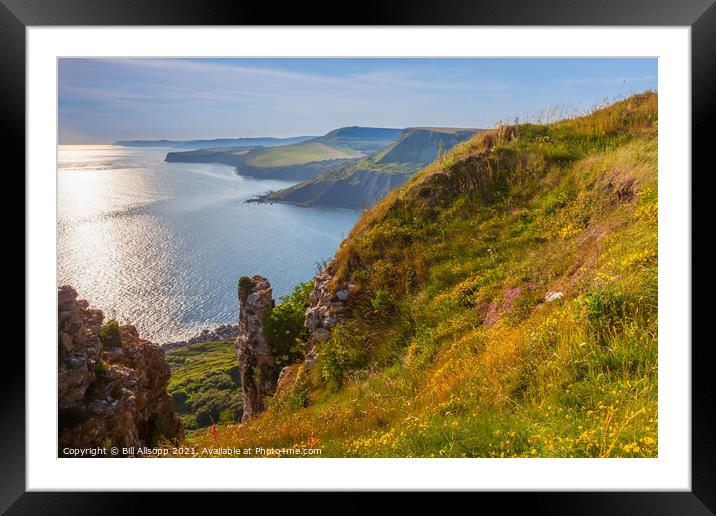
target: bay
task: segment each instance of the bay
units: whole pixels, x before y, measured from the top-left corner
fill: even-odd
[[[238,321],[236,286],[239,276],[261,274],[272,283],[275,299],[290,292],[296,284],[312,278],[321,262],[332,257],[340,243],[348,234],[359,216],[358,211],[332,208],[306,208],[282,204],[261,204],[244,202],[262,193],[290,186],[292,182],[254,179],[236,175],[232,167],[216,164],[166,163],[164,157],[169,149],[124,148],[110,145],[60,145],[58,151],[58,283],[72,285],[91,306],[104,310],[105,317],[136,325],[141,336],[158,343],[186,339],[207,328]]]

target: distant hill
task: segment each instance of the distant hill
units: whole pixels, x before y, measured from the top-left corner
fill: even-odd
[[[370,207],[392,190],[401,185],[417,171],[436,159],[441,151],[447,151],[459,143],[470,138],[480,131],[479,129],[439,128],[409,128],[402,131],[398,140],[384,148],[372,157],[343,167],[332,169],[314,178],[287,189],[272,193],[266,199],[304,205],[319,205],[356,208]]]
[[[400,136],[401,129],[372,128],[368,127],[347,127],[334,130],[321,137],[315,137],[295,144],[267,147],[255,146],[246,152],[245,148],[237,151],[236,147],[214,147],[182,152],[169,152],[166,157],[167,162],[222,163],[235,167],[238,174],[262,178],[302,180],[312,178],[333,167],[349,164],[368,156],[393,143]]]
[[[316,136],[297,136],[284,138],[267,137],[224,139],[182,140],[122,140],[115,142],[115,145],[127,147],[153,147],[193,149],[236,147],[269,147],[294,144],[313,139]]]
[[[376,152],[397,140],[400,136],[403,129],[362,127],[354,126],[341,128],[331,131],[325,135],[310,141],[319,142],[333,147],[350,149],[361,152],[365,154],[370,154]]]

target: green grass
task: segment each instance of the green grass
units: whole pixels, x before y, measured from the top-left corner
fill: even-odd
[[[361,152],[346,148],[342,148],[331,146],[318,142],[308,142],[299,144],[266,148],[256,149],[249,152],[245,155],[245,163],[250,166],[261,168],[284,166],[298,165],[316,161],[352,158],[357,158],[363,156]]]
[[[175,407],[188,430],[209,426],[214,422],[222,422],[237,421],[241,418],[243,402],[236,353],[233,339],[192,344],[171,350],[166,353],[166,358],[171,370],[171,375],[168,390],[173,399]]]
[[[257,446],[321,446],[323,456],[382,457],[656,457],[658,452],[657,355],[658,198],[657,177],[657,96],[649,92],[583,116],[547,125],[523,124],[486,132],[456,147],[440,161],[430,165],[364,215],[338,251],[332,270],[334,290],[349,282],[357,285],[348,305],[349,317],[320,349],[317,365],[310,372],[300,365],[293,390],[304,402],[284,403],[292,392],[283,392],[263,414],[245,425],[223,425],[215,437],[199,431],[189,440],[194,445]],[[548,292],[562,292],[562,298],[549,302],[543,300]]]
[[[411,163],[389,162],[379,162],[371,160],[363,160],[355,167],[357,168],[383,174],[411,174],[424,167],[428,163]]]

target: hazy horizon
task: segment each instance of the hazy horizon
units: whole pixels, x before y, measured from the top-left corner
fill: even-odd
[[[58,63],[58,144],[112,144],[119,140],[194,140],[224,138],[319,136],[339,127],[491,127],[500,120],[527,119],[558,106],[564,113],[583,112],[612,98],[657,87],[657,60],[653,58],[240,58],[205,59],[201,58],[61,58]]]

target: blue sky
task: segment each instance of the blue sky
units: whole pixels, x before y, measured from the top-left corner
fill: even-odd
[[[120,59],[64,58],[59,60],[59,143],[111,143],[119,139],[184,139],[265,136],[319,135],[342,126],[408,127],[413,126],[489,127],[500,121],[530,118],[557,108],[561,112],[583,111],[614,97],[657,88],[657,59],[568,59],[544,58],[394,59],[390,58],[340,59],[183,59],[174,58]]]

